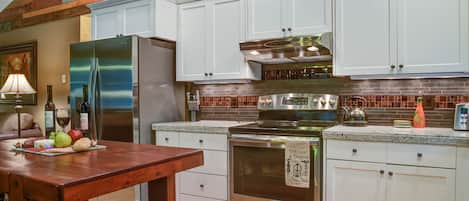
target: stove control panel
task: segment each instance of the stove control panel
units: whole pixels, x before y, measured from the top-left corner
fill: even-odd
[[[264,96],[260,96],[258,102],[257,106],[259,110],[337,110],[339,97],[335,95],[325,94],[296,94],[293,93],[289,94],[277,94]]]

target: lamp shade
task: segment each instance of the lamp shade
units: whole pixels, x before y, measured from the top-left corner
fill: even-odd
[[[24,74],[10,74],[2,88],[0,89],[0,93],[7,94],[35,94],[36,92],[32,86],[29,83]]]

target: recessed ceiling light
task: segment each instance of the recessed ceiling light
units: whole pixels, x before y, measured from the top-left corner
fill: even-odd
[[[314,46],[310,46],[312,47],[308,47],[307,50],[313,52],[317,51],[320,49]]]
[[[256,50],[255,50],[248,52],[252,55],[256,55],[255,56],[260,54],[261,53]]]

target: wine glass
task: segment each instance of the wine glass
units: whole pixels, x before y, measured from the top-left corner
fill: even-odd
[[[62,127],[62,131],[65,132],[65,129],[68,124],[70,121],[71,116],[70,109],[68,108],[59,108],[57,109],[56,110],[56,117],[58,124]]]

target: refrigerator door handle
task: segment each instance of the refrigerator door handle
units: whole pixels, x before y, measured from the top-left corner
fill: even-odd
[[[97,110],[96,103],[96,87],[97,83],[96,82],[97,75],[98,59],[93,57],[92,62],[93,66],[91,69],[91,74],[89,82],[90,90],[90,99],[91,109],[90,120],[91,124],[90,131],[90,137],[93,142],[94,140],[93,144],[96,144],[98,139],[97,127],[96,108]]]
[[[100,69],[99,60],[97,57],[96,74],[95,80],[96,90],[96,110],[97,112],[95,113],[97,122],[96,123],[96,127],[98,140],[102,139],[102,133],[103,119],[102,121],[103,115],[103,107],[101,97],[102,88],[101,87],[101,76]]]

